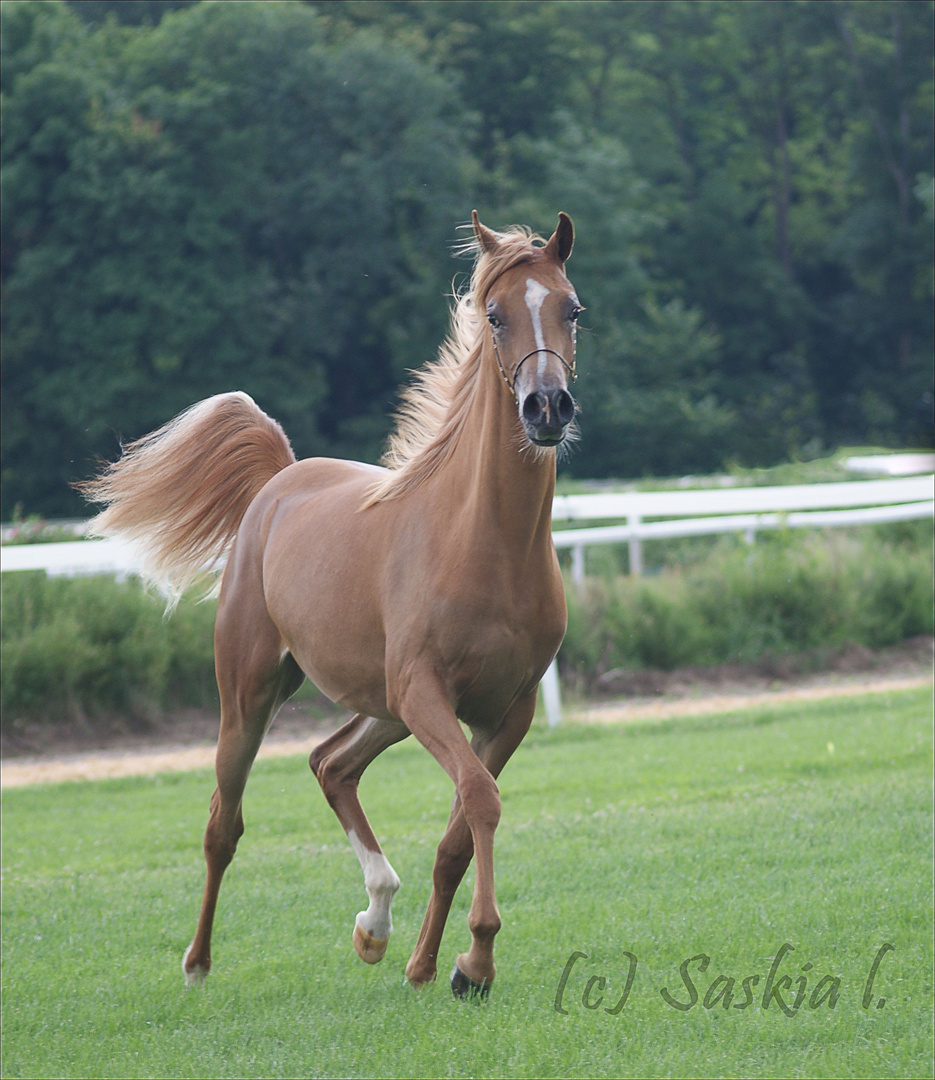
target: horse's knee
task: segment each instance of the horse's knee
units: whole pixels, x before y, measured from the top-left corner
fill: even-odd
[[[235,853],[237,844],[236,840],[223,838],[207,833],[204,841],[203,848],[206,861],[216,870],[223,870],[232,862]]]
[[[459,787],[459,794],[464,816],[472,832],[479,827],[494,831],[499,823],[501,812],[501,802],[498,787],[493,777],[485,768],[473,773]]]

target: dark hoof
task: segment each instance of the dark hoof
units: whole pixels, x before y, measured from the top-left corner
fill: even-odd
[[[477,1003],[488,999],[490,988],[490,983],[478,983],[466,976],[455,963],[450,980],[450,984],[453,992],[457,997]]]

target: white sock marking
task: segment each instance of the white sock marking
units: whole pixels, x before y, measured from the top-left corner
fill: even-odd
[[[182,969],[187,987],[204,985],[208,972],[202,967],[198,966],[191,971],[187,970],[186,963],[193,946],[194,942],[192,942],[185,951],[182,962]]]
[[[549,295],[549,289],[533,278],[529,278],[526,283],[525,302],[530,312],[537,349],[540,350],[538,363],[538,376],[540,380],[543,378],[549,355],[541,350],[545,350],[540,311],[544,299]]]
[[[399,878],[383,854],[371,851],[362,844],[354,831],[349,830],[348,839],[360,862],[370,903],[366,911],[358,913],[356,920],[360,926],[375,938],[383,940],[388,939],[392,930],[391,902],[400,884]]]

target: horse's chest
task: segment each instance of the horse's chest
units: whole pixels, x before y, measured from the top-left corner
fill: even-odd
[[[535,602],[511,603],[509,596],[453,600],[436,608],[438,619],[431,630],[431,644],[438,666],[444,673],[451,697],[463,718],[496,714],[519,695],[526,692],[538,683],[560,644],[565,628],[564,598],[560,593],[545,603],[541,593]]]

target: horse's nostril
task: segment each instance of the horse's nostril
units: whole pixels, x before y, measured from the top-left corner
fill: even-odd
[[[536,424],[542,421],[548,406],[548,402],[544,394],[540,392],[536,392],[527,396],[524,401],[522,407],[523,415],[526,421],[532,424]]]
[[[554,417],[565,427],[575,418],[576,406],[573,397],[565,389],[560,389],[554,393],[552,401],[552,408]]]

